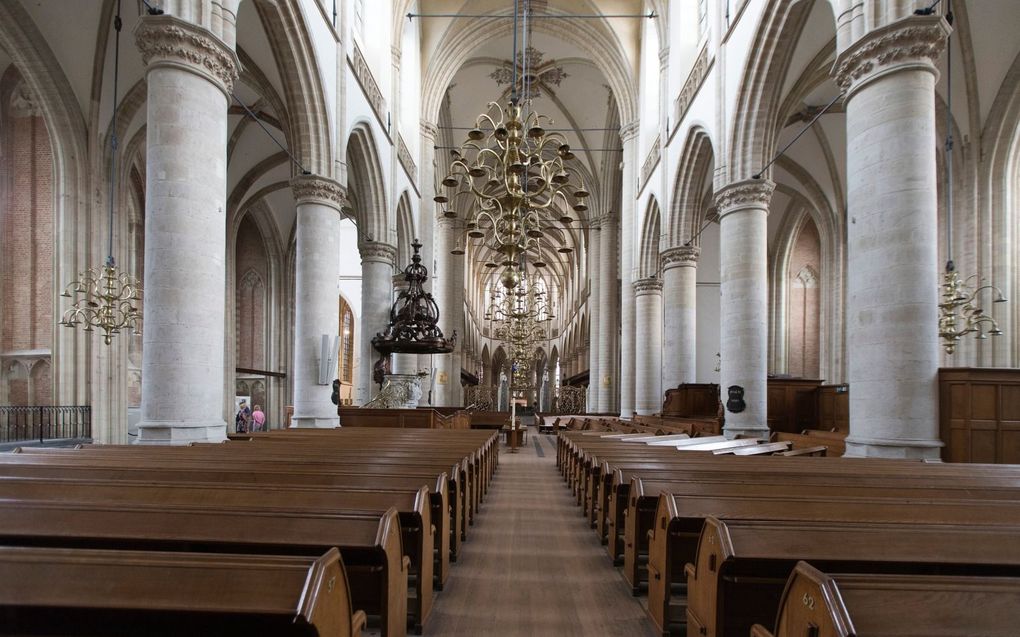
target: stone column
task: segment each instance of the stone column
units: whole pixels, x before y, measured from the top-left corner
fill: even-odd
[[[598,398],[598,413],[609,413],[616,410],[618,403],[619,379],[617,373],[617,361],[619,290],[617,253],[618,247],[618,217],[609,211],[603,218],[600,225],[600,260],[598,267],[600,314],[598,328],[598,368],[600,376],[597,380]]]
[[[154,444],[186,444],[193,441],[219,441],[225,439],[226,425],[224,420],[226,200],[226,172],[227,110],[239,63],[233,50],[208,30],[170,15],[141,17],[134,34],[146,68],[147,100],[145,254],[142,403],[138,442]]]
[[[296,243],[293,383],[294,389],[292,427],[336,427],[339,423],[336,407],[331,402],[331,382],[337,369],[333,369],[326,385],[318,384],[322,334],[328,335],[331,347],[339,328],[339,297],[341,206],[345,197],[342,187],[333,180],[318,176],[297,176],[290,181],[296,204]]]
[[[463,388],[461,384],[461,371],[464,359],[464,344],[466,339],[465,318],[464,314],[465,278],[464,272],[466,256],[451,255],[447,252],[450,258],[442,284],[446,285],[447,292],[444,296],[446,305],[441,311],[441,317],[445,312],[447,328],[443,330],[445,335],[457,334],[455,350],[450,354],[445,356],[447,363],[448,384],[446,388],[446,406],[464,406],[463,397]],[[453,232],[458,232],[454,227]]]
[[[596,222],[589,232],[588,241],[589,266],[587,269],[589,277],[588,313],[589,329],[589,356],[588,360],[589,372],[589,384],[587,396],[587,411],[592,412],[598,411],[598,389],[600,384],[599,353],[598,341],[599,335],[599,323],[602,310],[599,299],[601,284],[601,280],[598,275],[600,266],[601,243],[599,227]]]
[[[459,388],[459,367],[460,341],[464,338],[463,329],[463,289],[457,290],[455,286],[458,280],[463,281],[463,261],[465,256],[452,255],[450,251],[454,248],[457,229],[454,219],[439,217],[435,223],[434,267],[432,293],[439,309],[439,325],[445,337],[450,338],[456,329],[458,341],[457,348],[453,353],[433,356],[433,363],[437,370],[437,374],[445,375],[445,383],[439,383],[442,376],[438,376],[431,404],[439,406],[450,406],[458,404],[459,395],[455,391],[455,387]],[[456,303],[458,295],[461,299],[459,329]],[[453,368],[457,367],[456,375]]]
[[[940,16],[910,17],[878,29],[856,42],[838,57],[835,76],[838,85],[846,91],[848,214],[847,349],[850,392],[850,429],[846,455],[909,458],[939,458],[938,377],[939,354],[937,331],[938,282],[935,87],[938,75],[935,63],[944,46],[950,28]]]
[[[768,206],[776,184],[768,180],[748,180],[726,186],[717,193],[716,198],[720,218],[721,276],[721,399],[726,407],[724,432],[729,438],[742,434],[768,437],[766,405],[767,389],[768,287],[767,268],[767,224]],[[743,408],[729,400],[731,393],[742,394]]]
[[[663,314],[663,281],[654,277],[637,280],[634,285],[635,295],[635,332],[641,336],[635,340],[635,410],[638,415],[650,415],[660,411],[663,400],[661,383]]]
[[[683,383],[694,383],[696,378],[696,340],[697,334],[696,311],[696,287],[697,265],[700,249],[694,246],[680,246],[664,250],[660,259],[663,269],[664,325],[662,373],[663,391]]]
[[[629,418],[634,414],[635,385],[635,334],[634,247],[638,241],[634,231],[636,216],[636,198],[638,122],[633,122],[621,128],[621,137],[623,144],[623,169],[621,193],[622,206],[621,217],[620,265],[621,291],[620,402],[620,417]]]
[[[360,404],[366,404],[379,390],[372,377],[374,365],[379,360],[379,354],[371,344],[371,339],[386,329],[393,298],[392,281],[393,264],[396,256],[396,248],[392,245],[374,242],[370,243],[361,243],[359,248],[362,259],[362,303],[360,336],[361,362],[358,372],[358,395]]]

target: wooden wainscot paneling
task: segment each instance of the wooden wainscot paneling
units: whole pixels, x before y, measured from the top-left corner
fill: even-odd
[[[940,427],[941,438],[945,445],[942,450],[942,460],[950,462],[997,463],[1020,464],[1020,370],[1000,368],[944,368],[939,370]]]
[[[817,389],[818,403],[818,429],[829,431],[837,431],[845,434],[849,432],[849,385],[844,384],[840,385],[822,385]]]
[[[822,380],[797,378],[769,378],[767,382],[767,413],[769,429],[774,432],[798,433],[806,429],[820,429],[818,405],[818,389],[822,384]]]
[[[716,418],[719,412],[719,388],[718,384],[696,383],[686,383],[666,391],[662,412],[663,416],[706,418]]]
[[[341,426],[347,427],[417,428],[431,429],[440,427],[437,422],[438,413],[430,409],[380,409],[353,407],[341,407],[337,410],[340,417]]]

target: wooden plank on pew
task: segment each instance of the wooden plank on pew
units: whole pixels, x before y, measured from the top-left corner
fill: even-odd
[[[725,448],[712,451],[714,455],[724,455],[731,454],[737,456],[748,456],[770,454],[789,450],[790,443],[786,442],[777,442],[775,443],[768,443],[749,446]]]
[[[821,496],[804,496],[774,493],[767,495],[747,496],[661,494],[648,544],[649,598],[649,612],[660,629],[668,626],[665,614],[670,605],[673,586],[683,577],[674,567],[694,560],[702,526],[707,516],[716,516],[722,519],[771,519],[816,522],[853,522],[947,524],[992,527],[1020,527],[1020,505],[1015,501],[986,500],[975,502],[966,499],[942,500],[935,492],[925,499],[909,496],[895,489],[884,492],[879,489],[871,489],[866,496],[864,490],[843,498],[833,494]]]
[[[446,465],[447,459],[456,456],[446,456],[431,460],[419,457],[421,452],[403,452],[399,455],[385,455],[368,452],[351,454],[328,448],[320,449],[310,448],[298,449],[283,447],[270,450],[262,446],[243,444],[232,446],[222,444],[199,447],[127,447],[113,446],[89,447],[78,450],[47,448],[25,448],[24,455],[72,456],[77,454],[83,458],[106,457],[116,460],[127,458],[143,461],[160,456],[172,461],[199,459],[216,462],[227,460],[233,463],[243,460],[254,461],[283,468],[329,468],[334,470],[342,466],[344,471],[365,474],[371,473],[388,475],[392,473],[413,471],[436,475],[441,472],[448,472],[452,476],[449,482],[459,504],[456,513],[459,531],[453,547],[459,552],[460,541],[466,538],[468,526],[478,503],[477,474],[473,468],[465,468],[453,459]]]
[[[866,635],[920,635],[944,637],[1015,637],[1020,620],[1020,578],[921,575],[825,574],[803,561],[795,569],[785,589],[774,633],[757,624],[752,635],[786,637],[813,635],[820,637],[862,637]]]
[[[0,544],[60,547],[228,553],[253,553],[273,555],[317,555],[337,546],[344,557],[354,607],[381,616],[383,636],[400,637],[406,634],[407,602],[407,559],[403,558],[397,510],[391,509],[382,515],[364,513],[330,514],[303,512],[273,512],[193,506],[131,505],[106,502],[73,502],[15,501],[0,499]]]
[[[685,564],[688,632],[709,637],[721,635],[746,635],[754,623],[770,624],[776,616],[785,584],[798,561],[805,560],[826,571],[873,573],[968,575],[1020,576],[1020,542],[1016,541],[1020,528],[959,526],[954,525],[880,524],[855,521],[835,523],[764,520],[722,520],[709,516],[703,526],[694,562]],[[684,617],[670,617],[667,607],[667,624],[674,625]]]
[[[270,471],[259,468],[244,470],[232,463],[223,468],[201,468],[176,464],[163,466],[151,461],[141,466],[121,466],[113,467],[66,464],[56,457],[51,464],[33,464],[7,462],[12,457],[0,453],[0,477],[45,478],[58,478],[78,480],[185,482],[235,485],[249,485],[327,487],[332,491],[359,492],[397,491],[415,495],[424,487],[429,488],[424,478],[402,478],[398,476],[349,476],[324,474]],[[435,528],[436,557],[435,561],[436,589],[441,591],[449,575],[450,553],[450,511],[445,472],[434,483],[428,493],[431,503],[430,516]]]
[[[676,449],[683,452],[694,451],[707,451],[714,452],[722,450],[731,450],[739,448],[758,446],[760,443],[758,439],[752,438],[737,439],[708,442],[703,442],[699,444],[677,444]],[[691,439],[696,441],[697,439]]]
[[[257,510],[268,513],[282,511],[294,512],[307,511],[322,513],[371,512],[382,515],[394,507],[399,513],[403,552],[411,559],[412,574],[416,575],[411,616],[417,631],[425,624],[431,611],[433,595],[433,557],[435,537],[427,486],[414,491],[344,491],[327,487],[308,487],[288,485],[260,485],[214,484],[183,482],[77,480],[62,478],[22,478],[0,477],[0,497],[16,501],[102,502],[147,505],[193,505],[245,510]]]
[[[205,554],[0,546],[0,611],[4,618],[3,634],[59,634],[64,635],[131,634],[158,637],[205,634],[230,635],[257,634],[346,637],[360,635],[366,619],[364,613],[352,609],[350,592],[340,553],[333,547],[320,557]]]

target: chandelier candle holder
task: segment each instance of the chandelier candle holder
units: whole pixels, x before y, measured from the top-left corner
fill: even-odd
[[[456,208],[461,199],[467,199],[469,212],[464,225],[468,238],[480,240],[499,256],[492,263],[509,269],[515,266],[523,255],[530,254],[537,268],[545,265],[538,255],[547,230],[556,223],[569,224],[575,220],[569,211],[581,213],[587,210],[586,200],[590,194],[583,183],[573,184],[565,162],[576,158],[562,133],[546,131],[545,126],[552,121],[534,111],[525,114],[517,98],[512,98],[504,108],[490,101],[487,113],[480,114],[459,150],[453,150],[449,173],[442,181],[442,186],[455,190],[452,194],[438,193],[433,200],[447,207],[443,216],[457,218]],[[558,250],[569,252],[571,248],[564,246]]]
[[[111,138],[108,225],[108,253],[104,265],[99,268],[89,268],[79,274],[76,280],[66,286],[61,296],[74,299],[72,306],[63,313],[59,323],[65,327],[74,328],[84,325],[84,332],[102,331],[105,345],[111,345],[113,336],[129,328],[136,335],[140,334],[142,318],[138,303],[142,298],[142,287],[136,278],[118,270],[113,255],[113,237],[114,213],[116,206],[116,190],[118,138],[116,134],[118,109],[119,45],[122,22],[119,10],[114,17],[113,27],[115,31],[114,48],[113,94],[114,104],[111,125]]]
[[[987,289],[994,294],[992,303],[1005,303],[1007,300],[1000,289],[992,284],[976,286],[970,282],[977,280],[977,275],[973,275],[963,280],[956,271],[954,265],[950,260],[944,273],[941,288],[941,301],[939,305],[939,335],[943,342],[943,346],[947,354],[954,354],[958,341],[966,334],[975,334],[975,339],[984,340],[990,335],[997,336],[1002,334],[996,321],[984,312],[978,300],[979,295]]]
[[[962,279],[956,269],[952,254],[953,220],[953,162],[952,69],[952,48],[950,44],[951,35],[947,38],[946,53],[946,119],[945,160],[946,256],[947,260],[940,288],[938,331],[944,349],[948,355],[953,355],[960,340],[965,334],[974,334],[976,340],[986,340],[988,335],[997,336],[1003,334],[996,321],[984,312],[977,298],[985,291],[994,292],[993,305],[1008,301],[999,287],[990,284],[980,285],[984,281],[975,274]],[[947,10],[946,19],[952,25],[953,18],[950,6]]]
[[[136,335],[140,334],[142,316],[136,304],[142,299],[142,288],[137,279],[123,272],[118,273],[113,257],[109,257],[102,268],[90,268],[80,273],[77,280],[67,286],[61,296],[74,299],[72,306],[63,313],[60,324],[73,329],[84,324],[84,332],[102,331],[105,345],[111,344],[114,335],[129,329]]]

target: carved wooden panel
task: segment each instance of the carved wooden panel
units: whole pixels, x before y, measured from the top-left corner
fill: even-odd
[[[940,433],[945,446],[942,451],[942,460],[950,462],[999,463],[1020,464],[1020,370],[999,368],[944,368],[939,371]]]

